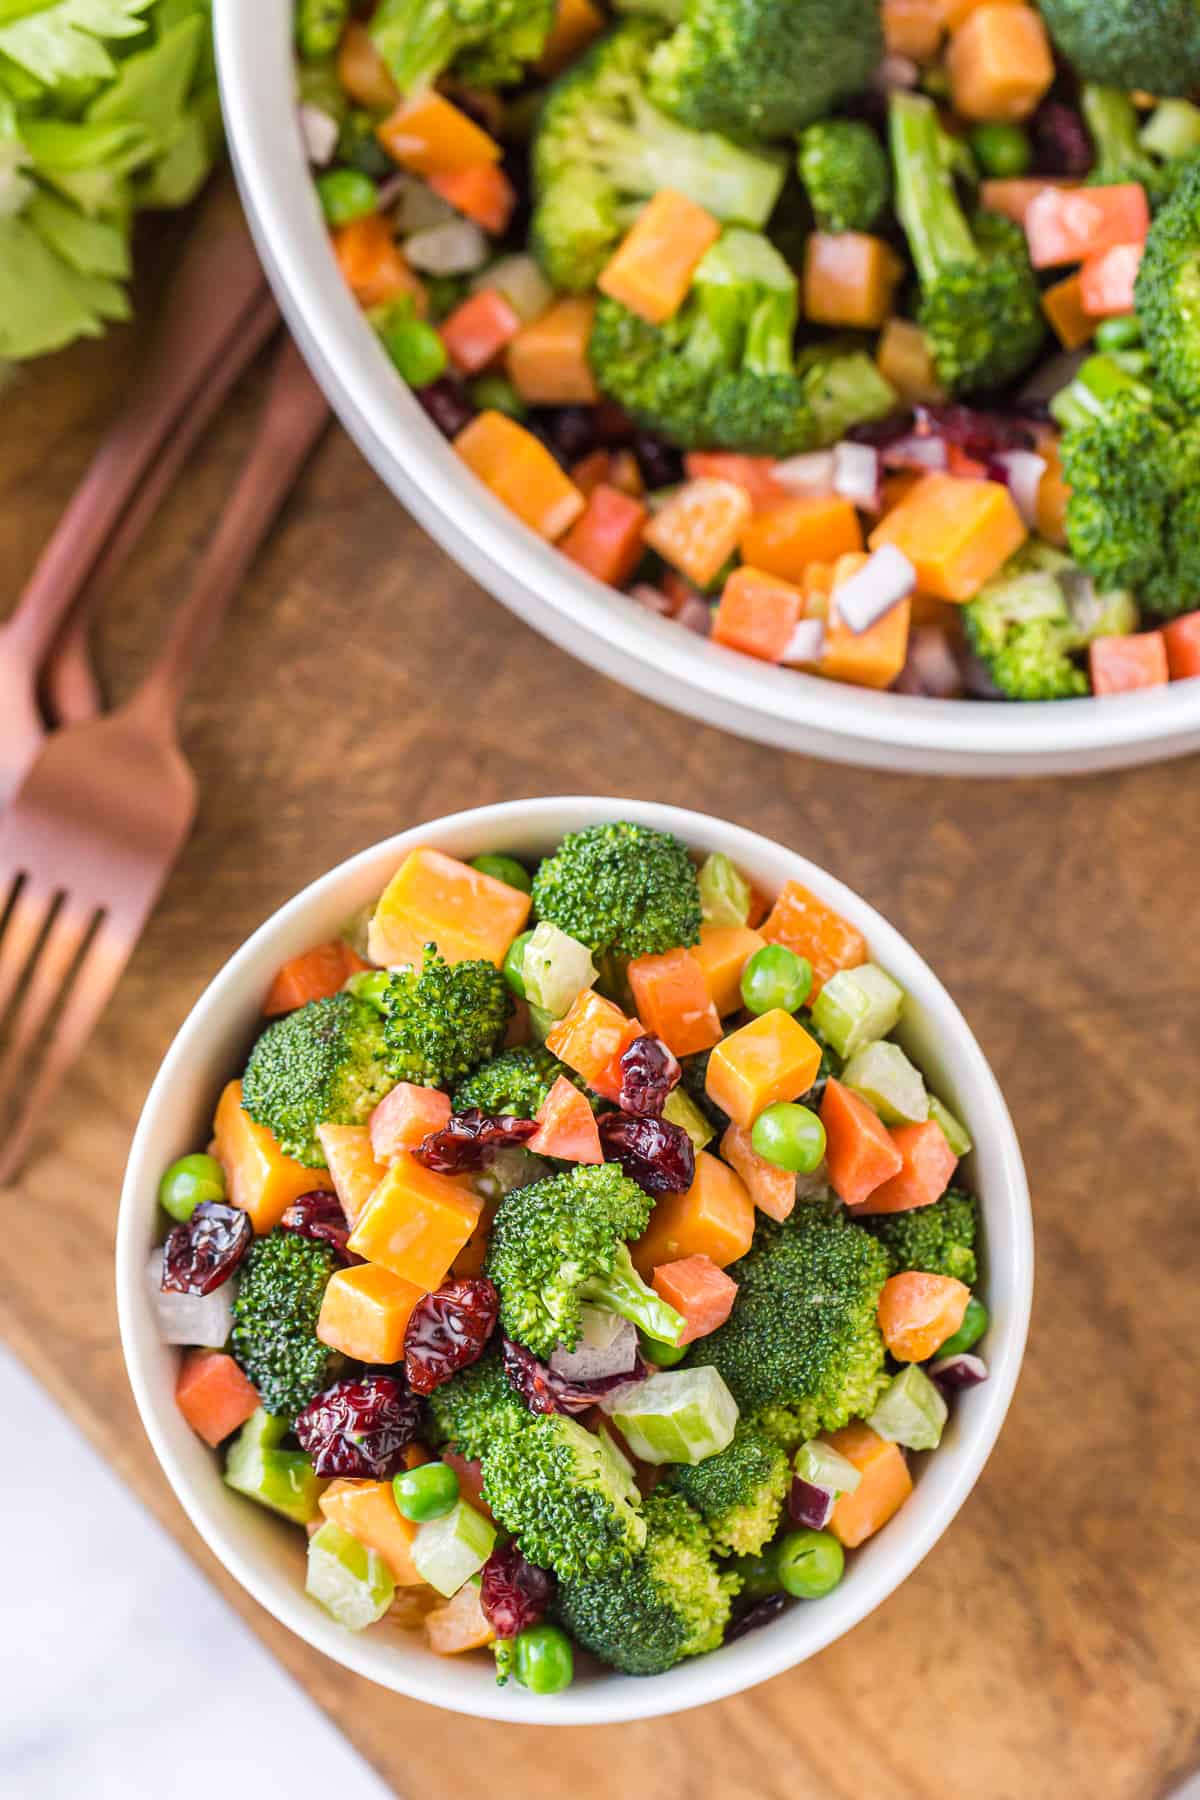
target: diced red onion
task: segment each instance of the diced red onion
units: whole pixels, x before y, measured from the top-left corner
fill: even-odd
[[[992,457],[991,464],[1001,475],[1010,492],[1022,520],[1028,528],[1035,529],[1037,522],[1039,488],[1047,467],[1046,459],[1031,450],[1018,450],[1000,451]]]
[[[1073,622],[1080,631],[1093,635],[1102,620],[1104,608],[1091,577],[1083,569],[1070,568],[1062,570],[1058,578]]]
[[[339,129],[336,119],[319,107],[307,102],[301,104],[298,109],[299,125],[308,162],[315,167],[325,167],[332,159],[338,143]]]
[[[816,1530],[821,1530],[826,1526],[834,1510],[836,1497],[833,1491],[808,1482],[799,1476],[794,1476],[789,1498],[789,1511],[795,1523]]]
[[[381,182],[378,195],[379,208],[390,213],[394,227],[402,236],[457,220],[461,215],[420,177],[406,170],[400,170]]]
[[[883,463],[887,468],[943,471],[948,467],[949,457],[947,442],[939,436],[912,433],[897,439],[883,447]]]
[[[514,253],[486,266],[471,282],[472,292],[487,287],[496,289],[505,297],[523,323],[531,323],[548,309],[554,298],[554,291],[532,257],[524,253]]]
[[[898,89],[912,89],[916,87],[920,78],[919,66],[912,59],[898,54],[891,54],[885,56],[877,66],[872,77],[872,88],[885,94]]]
[[[466,218],[456,218],[415,231],[405,240],[404,249],[406,260],[418,271],[438,276],[460,275],[478,270],[487,260],[491,251],[488,240],[478,224]]]
[[[781,658],[782,663],[792,665],[797,664],[806,665],[818,663],[823,653],[825,637],[825,625],[823,620],[806,618],[798,621],[793,630],[791,638]]]
[[[672,602],[665,592],[650,583],[639,582],[627,590],[629,597],[646,610],[665,616],[672,612]]]
[[[835,460],[833,450],[822,450],[797,455],[777,461],[772,470],[772,480],[794,492],[804,494],[822,494],[831,491],[833,487]]]
[[[930,1365],[929,1374],[942,1387],[953,1390],[965,1389],[988,1380],[988,1370],[985,1361],[977,1355],[969,1353],[959,1353],[939,1360]]]
[[[697,594],[686,599],[675,614],[676,621],[694,634],[707,637],[711,634],[712,615],[708,604]]]
[[[962,694],[964,684],[960,665],[944,629],[935,625],[923,625],[915,628],[911,635],[905,667],[893,685],[894,691],[925,697],[952,698]]]
[[[629,1321],[619,1320],[619,1326],[608,1343],[581,1343],[573,1350],[569,1351],[559,1346],[552,1353],[548,1364],[552,1372],[575,1382],[587,1382],[618,1375],[629,1376],[636,1366],[638,1355],[638,1341],[636,1329]]]
[[[843,441],[835,446],[833,453],[833,490],[864,511],[875,513],[882,505],[881,483],[881,461],[878,449],[869,445]]]
[[[856,634],[864,632],[915,590],[917,579],[915,566],[896,545],[885,544],[871,554],[865,564],[835,590],[838,617]]]

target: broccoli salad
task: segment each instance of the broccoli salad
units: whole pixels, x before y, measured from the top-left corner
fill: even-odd
[[[794,880],[768,901],[723,854],[695,857],[675,837],[619,821],[571,833],[535,867],[498,852],[464,863],[431,848],[408,853],[367,918],[283,965],[264,999],[264,1025],[240,1075],[219,1095],[210,1147],[172,1163],[159,1187],[165,1234],[146,1275],[164,1340],[181,1348],[175,1399],[187,1423],[219,1455],[230,1488],[308,1532],[306,1593],[342,1627],[419,1630],[434,1653],[489,1653],[499,1679],[548,1695],[570,1684],[578,1651],[631,1676],[661,1673],[833,1590],[855,1548],[887,1524],[913,1489],[913,1456],[937,1449],[955,1391],[985,1380],[978,1205],[957,1171],[971,1139],[895,1038],[906,998],[855,926]]]
[[[1200,10],[1173,0],[615,0],[356,0],[297,0],[300,121],[335,256],[389,358],[470,471],[527,526],[600,582],[736,654],[864,688],[928,697],[1047,701],[1129,692],[1200,674],[1200,351],[1191,296],[1200,222]]]

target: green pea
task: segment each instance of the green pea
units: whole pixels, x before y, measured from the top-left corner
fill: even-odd
[[[969,142],[982,171],[986,176],[1000,178],[1018,177],[1026,173],[1032,164],[1032,149],[1028,136],[1020,126],[1010,123],[992,122],[978,125],[970,131]]]
[[[496,410],[519,421],[527,417],[528,409],[513,385],[503,374],[489,373],[477,377],[468,387],[469,396],[473,403],[480,411]]]
[[[937,1348],[937,1358],[960,1354],[970,1350],[984,1335],[990,1325],[990,1316],[986,1307],[976,1296],[971,1295],[967,1303],[963,1319],[957,1331]]]
[[[468,296],[469,287],[465,277],[457,275],[427,275],[423,277],[427,300],[427,317],[432,324],[439,324]]]
[[[414,315],[411,299],[406,299],[374,309],[368,315],[394,366],[405,381],[414,387],[422,387],[438,378],[447,366],[448,356],[441,338],[433,327]]]
[[[682,1361],[686,1355],[688,1346],[673,1345],[658,1341],[650,1337],[639,1328],[638,1334],[641,1351],[646,1360],[659,1367],[668,1368],[676,1365]]]
[[[344,168],[329,171],[317,177],[316,188],[324,216],[329,225],[336,228],[373,214],[378,208],[378,193],[375,182],[367,175],[354,169]]]
[[[421,1465],[396,1475],[393,1479],[393,1492],[397,1509],[404,1518],[416,1523],[426,1523],[451,1513],[459,1498],[459,1481],[456,1472],[445,1463],[434,1462]]]
[[[782,945],[768,944],[754,953],[744,966],[741,977],[741,994],[746,1007],[757,1016],[778,1009],[791,1013],[796,1011],[808,997],[812,982],[812,969],[809,961]]]
[[[825,1531],[803,1530],[785,1534],[776,1551],[779,1580],[784,1590],[796,1598],[807,1599],[821,1598],[839,1584],[844,1570],[844,1552],[841,1543],[831,1534]]]
[[[1124,315],[1103,320],[1098,326],[1095,333],[1095,343],[1098,350],[1106,352],[1125,350],[1139,346],[1142,340],[1142,326],[1135,313]]]
[[[480,872],[524,893],[530,893],[532,884],[530,874],[516,858],[500,854],[486,854],[473,859],[471,866]]]
[[[508,949],[502,967],[502,972],[508,985],[519,998],[527,998],[524,974],[524,962],[527,945],[533,934],[532,930],[527,930],[516,937]]]
[[[779,1592],[781,1586],[776,1551],[769,1549],[755,1555],[743,1555],[734,1559],[731,1567],[741,1580],[740,1596],[753,1603]]]
[[[161,1179],[158,1196],[160,1205],[173,1219],[186,1223],[200,1202],[225,1202],[227,1197],[224,1169],[215,1157],[203,1153],[185,1155],[171,1164]]]
[[[754,1122],[751,1137],[753,1150],[765,1160],[783,1169],[808,1175],[818,1168],[825,1154],[826,1134],[821,1119],[808,1108],[797,1104],[780,1102],[767,1107]]]
[[[571,1684],[574,1672],[572,1643],[564,1631],[553,1625],[541,1624],[526,1629],[518,1634],[514,1642],[513,1672],[518,1683],[535,1693],[548,1695],[560,1692]]]

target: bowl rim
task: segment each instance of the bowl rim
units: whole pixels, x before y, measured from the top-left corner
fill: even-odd
[[[214,17],[219,74],[229,142],[252,229],[288,322],[347,429],[372,465],[426,530],[489,592],[571,653],[650,698],[745,736],[874,766],[991,774],[1115,766],[1200,749],[1200,680],[1121,696],[1001,705],[870,692],[757,662],[661,620],[580,570],[528,530],[476,481],[464,481],[462,466],[392,367],[347,289],[331,254],[302,145],[293,94],[289,0],[215,0]]]
[[[356,853],[282,903],[226,961],[196,1000],[169,1047],[146,1099],[131,1148],[120,1201],[116,1246],[116,1292],[122,1349],[141,1421],[176,1497],[211,1551],[259,1604],[297,1635],[344,1666],[390,1689],[450,1710],[510,1723],[595,1724],[658,1716],[731,1695],[805,1661],[856,1625],[897,1588],[941,1537],[975,1484],[1001,1429],[1020,1371],[1032,1299],[1033,1243],[1028,1187],[1016,1132],[994,1074],[960,1009],[916,948],[855,892],[784,844],[710,815],[652,802],[597,796],[550,796],[471,809],[422,823]],[[245,1011],[247,1033],[253,1029],[268,951],[312,915],[327,913],[336,894],[421,843],[447,844],[485,831],[501,843],[561,831],[618,816],[670,831],[693,845],[716,841],[750,868],[778,861],[861,927],[877,957],[936,1018],[930,1029],[976,1097],[971,1119],[997,1163],[996,1191],[986,1193],[989,1231],[994,1243],[1001,1220],[1011,1293],[989,1344],[989,1381],[973,1393],[976,1414],[952,1453],[961,1458],[949,1486],[922,1525],[878,1542],[883,1553],[822,1602],[819,1613],[796,1609],[772,1626],[710,1657],[697,1658],[649,1682],[614,1674],[551,1698],[461,1681],[459,1669],[402,1672],[388,1663],[387,1646],[341,1629],[306,1598],[299,1581],[285,1580],[243,1548],[218,1501],[227,1497],[218,1477],[194,1479],[172,1437],[182,1429],[171,1397],[151,1368],[163,1353],[144,1288],[147,1238],[157,1214],[160,1118],[170,1112],[176,1084],[191,1066],[207,1069],[206,1050],[225,1019]],[[195,1447],[185,1427],[180,1442]]]

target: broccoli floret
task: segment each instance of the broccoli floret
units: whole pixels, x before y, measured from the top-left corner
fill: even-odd
[[[429,87],[450,68],[463,82],[482,87],[495,87],[520,81],[526,66],[540,56],[554,20],[554,0],[381,0],[369,26],[371,38],[402,93],[408,95]]]
[[[1040,0],[1040,9],[1056,45],[1081,79],[1128,89],[1142,88],[1156,95],[1187,95],[1200,80],[1200,11],[1192,0]]]
[[[421,971],[406,968],[392,971],[380,1001],[388,1067],[393,1079],[443,1087],[453,1085],[498,1048],[513,1010],[512,996],[501,973],[488,961],[474,960],[448,964],[433,944],[427,944]]]
[[[883,1245],[889,1257],[889,1272],[920,1271],[954,1278],[971,1287],[978,1276],[975,1249],[978,1225],[975,1197],[960,1189],[950,1188],[936,1203],[905,1212],[864,1218],[861,1223]]]
[[[871,231],[886,209],[890,195],[890,168],[886,152],[872,128],[859,120],[829,119],[811,124],[801,135],[798,153],[798,172],[810,200],[819,230],[824,232]]]
[[[1170,180],[1163,168],[1140,144],[1138,136],[1138,115],[1130,95],[1121,89],[1086,83],[1081,93],[1081,106],[1096,155],[1096,162],[1088,178],[1089,185],[1117,185],[1127,183],[1142,183],[1153,201],[1158,199]]]
[[[325,1167],[325,1158],[315,1131],[318,1124],[361,1124],[394,1082],[386,1067],[383,1031],[377,1009],[348,992],[308,1003],[267,1027],[252,1050],[243,1078],[242,1105],[251,1118],[271,1132],[285,1154],[311,1168]]]
[[[522,1430],[492,1435],[483,1454],[483,1496],[498,1521],[519,1538],[523,1553],[533,1562],[567,1579],[626,1565],[645,1543],[645,1525],[640,1512],[640,1496],[629,1465],[606,1438],[588,1431],[574,1419],[558,1413],[527,1417]]]
[[[578,1643],[608,1664],[630,1675],[652,1675],[664,1672],[683,1659],[714,1649],[721,1643],[739,1583],[736,1575],[718,1571],[703,1521],[679,1494],[656,1491],[644,1502],[645,1547],[628,1567],[563,1581],[558,1592],[558,1610],[561,1621]]]
[[[453,1098],[455,1113],[476,1107],[486,1114],[534,1118],[556,1080],[564,1076],[588,1097],[594,1111],[599,1111],[603,1104],[599,1097],[591,1094],[582,1078],[564,1065],[543,1046],[518,1046],[507,1050],[481,1065],[455,1088]]]
[[[532,1417],[507,1380],[500,1351],[491,1345],[477,1361],[464,1368],[434,1389],[426,1401],[429,1440],[437,1446],[451,1446],[470,1461],[480,1459],[495,1439],[526,1426]]]
[[[942,149],[942,135],[934,103],[920,94],[894,93],[890,107],[890,128],[896,203],[921,289],[918,321],[927,337],[941,380],[953,391],[967,394],[1006,387],[1026,370],[1037,355],[1046,334],[1040,296],[1021,229],[998,214],[981,210],[969,224],[957,200],[953,176]]]
[[[680,24],[651,57],[650,96],[662,108],[689,126],[724,131],[734,138],[758,141],[788,136],[832,111],[841,101],[866,89],[884,51],[878,0],[684,0]]]
[[[532,148],[534,204],[530,236],[532,250],[555,287],[570,291],[589,290],[644,202],[666,187],[682,192],[719,218],[761,227],[770,215],[782,186],[785,170],[777,157],[740,148],[712,132],[694,132],[666,117],[645,97],[644,80],[648,55],[663,33],[653,21],[629,20],[596,45],[552,87],[539,117]]]
[[[774,1438],[756,1424],[740,1421],[727,1448],[693,1466],[672,1467],[667,1480],[703,1517],[718,1554],[756,1554],[775,1533],[792,1482],[789,1460]]]
[[[872,1236],[831,1208],[816,1203],[799,1206],[784,1224],[760,1219],[750,1251],[728,1270],[739,1291],[730,1319],[696,1346],[694,1361],[717,1367],[747,1417],[766,1408],[784,1408],[794,1415],[800,1427],[797,1439],[839,1427],[870,1411],[886,1383],[883,1341],[876,1318],[877,1299],[888,1272],[886,1252]]]
[[[1135,306],[1159,379],[1172,398],[1193,416],[1200,406],[1200,162],[1189,165],[1172,200],[1157,215],[1149,234],[1135,283]]]
[[[236,1360],[254,1385],[267,1412],[291,1420],[311,1398],[329,1384],[342,1359],[316,1336],[316,1327],[327,1282],[339,1263],[330,1245],[278,1228],[252,1243],[241,1265],[238,1290],[233,1309],[232,1349]]]
[[[1010,699],[1033,701],[1078,697],[1089,692],[1087,677],[1075,659],[1095,636],[1134,631],[1139,617],[1131,594],[1122,590],[1080,601],[1073,611],[1067,588],[1081,576],[1070,557],[1035,539],[1023,547],[964,607],[964,625],[970,645],[1002,693]]]
[[[659,1341],[676,1342],[683,1327],[681,1316],[640,1279],[631,1261],[627,1243],[645,1231],[651,1208],[651,1198],[614,1163],[579,1166],[508,1194],[495,1218],[486,1270],[499,1291],[503,1326],[507,1334],[543,1358],[558,1345],[574,1349],[582,1329],[581,1308],[585,1302],[605,1308],[633,1321]]]
[[[542,861],[532,883],[533,907],[538,920],[548,920],[599,956],[629,959],[698,944],[702,916],[697,874],[684,845],[670,835],[628,822],[616,822],[566,834],[554,855]]]

